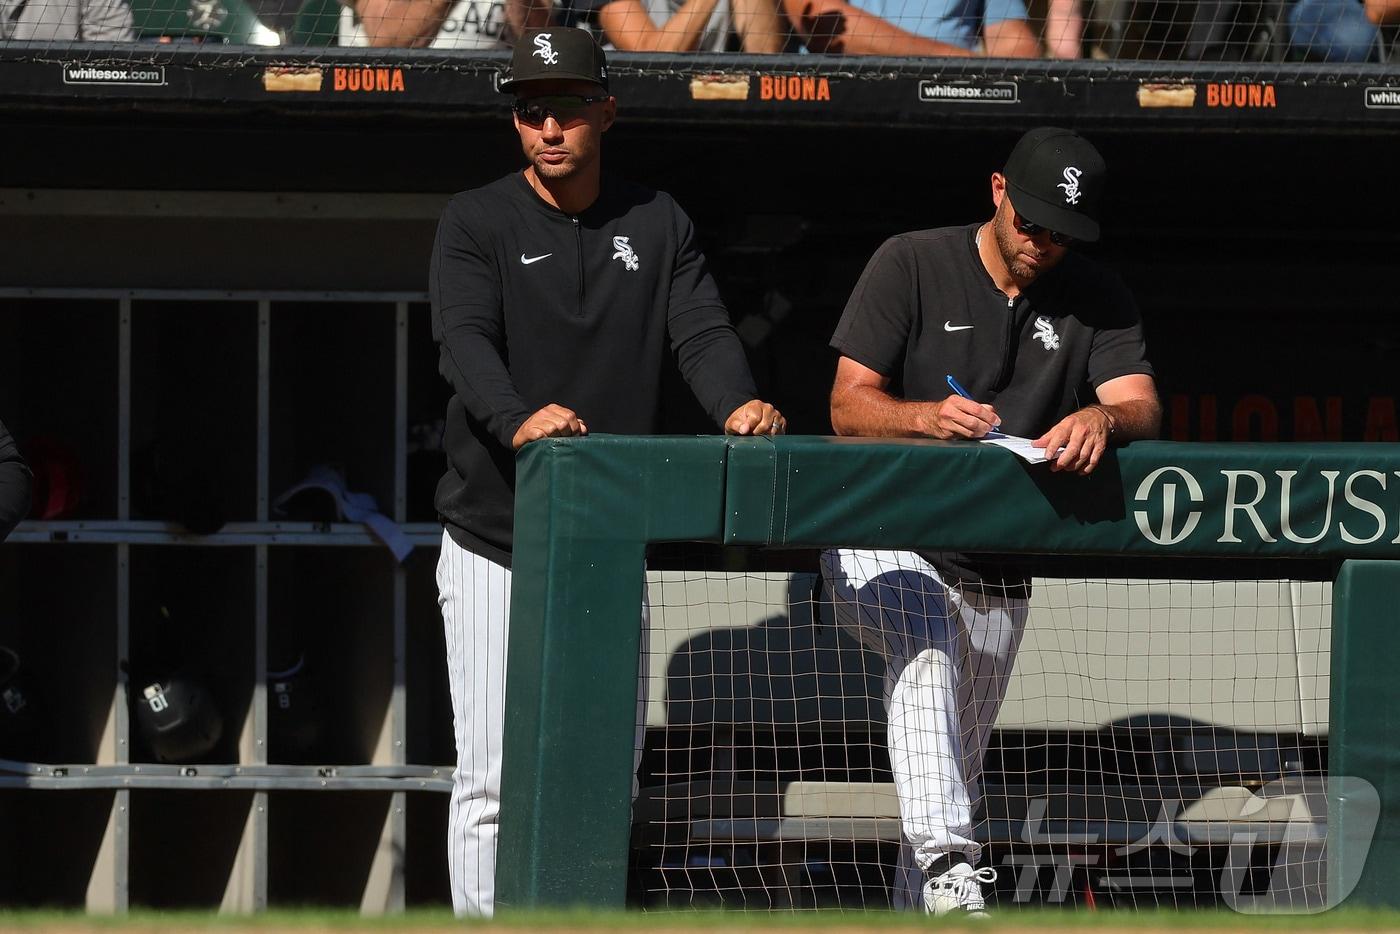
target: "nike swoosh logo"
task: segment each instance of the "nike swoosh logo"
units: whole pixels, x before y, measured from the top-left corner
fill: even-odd
[[[948,332],[954,332],[973,328],[975,326],[969,325],[952,326],[950,321],[945,321],[944,329]]]
[[[520,260],[523,265],[530,265],[553,255],[551,253],[533,257],[528,257],[522,252]]]

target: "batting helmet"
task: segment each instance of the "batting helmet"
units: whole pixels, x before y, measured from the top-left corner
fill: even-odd
[[[211,465],[203,461],[198,451],[171,443],[153,443],[133,452],[133,467],[132,504],[143,517],[177,522],[190,532],[201,535],[216,533],[227,522],[226,507],[218,480],[211,472]]]
[[[326,732],[321,698],[313,672],[308,670],[305,654],[301,653],[292,665],[267,674],[269,690],[268,702],[269,752],[275,762],[293,764],[312,764],[326,760]]]
[[[217,745],[223,734],[223,721],[207,688],[192,675],[178,673],[141,686],[135,706],[135,715],[141,737],[157,761],[168,763],[185,763],[197,761],[204,757]]]
[[[32,472],[30,518],[38,520],[53,520],[66,518],[76,514],[83,504],[85,495],[85,471],[77,454],[71,446],[56,438],[38,436],[30,439],[25,446],[26,458]]]
[[[29,671],[22,664],[19,654],[9,647],[0,646],[0,758],[31,760],[38,758],[36,744],[39,733],[40,712],[42,707]]]

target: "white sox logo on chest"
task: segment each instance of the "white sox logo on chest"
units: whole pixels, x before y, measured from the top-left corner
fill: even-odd
[[[1053,351],[1058,349],[1060,345],[1060,337],[1056,332],[1050,319],[1045,316],[1038,316],[1035,320],[1034,325],[1037,333],[1032,338],[1041,341],[1047,351]]]
[[[615,260],[621,260],[626,271],[637,271],[640,265],[639,258],[629,243],[629,236],[614,236],[612,241],[615,252],[611,258]]]

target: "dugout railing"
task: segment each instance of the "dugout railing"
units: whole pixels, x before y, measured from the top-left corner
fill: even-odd
[[[611,87],[629,124],[783,127],[1020,127],[1063,122],[1085,131],[1216,129],[1266,132],[1299,127],[1392,134],[1400,122],[1395,62],[1323,63],[935,58],[865,56],[611,53]],[[499,127],[507,112],[496,84],[509,59],[505,52],[445,52],[433,49],[266,47],[206,43],[73,43],[0,41],[0,110],[22,113],[37,110],[81,120],[111,108],[139,107],[143,114],[195,113],[322,120],[405,117],[454,123],[484,119]]]
[[[639,625],[647,546],[659,542],[697,542],[777,548],[857,547],[947,549],[1034,554],[1279,561],[1278,577],[1288,577],[1288,562],[1329,561],[1333,575],[1326,806],[1326,889],[1357,905],[1396,905],[1400,896],[1389,882],[1400,868],[1400,754],[1391,661],[1400,645],[1393,609],[1400,590],[1400,451],[1396,445],[1133,444],[1109,456],[1091,478],[1056,474],[990,445],[796,437],[771,439],[597,437],[532,444],[520,458],[498,889],[501,906],[622,905],[627,889]],[[1372,801],[1352,791],[1372,788],[1379,797],[1379,820]]]

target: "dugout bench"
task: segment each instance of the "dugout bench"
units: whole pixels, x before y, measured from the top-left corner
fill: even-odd
[[[975,819],[975,838],[993,853],[985,862],[1001,870],[1009,902],[1055,904],[1094,897],[1092,891],[1123,895],[1130,905],[1177,903],[1177,889],[1193,885],[1192,871],[1212,871],[1212,862],[1233,862],[1242,873],[1275,863],[1284,872],[1254,906],[1258,909],[1312,911],[1323,909],[1327,824],[1325,783],[1317,778],[1293,777],[1266,784],[1212,785],[1189,781],[1161,782],[1137,786],[1065,785],[985,786],[983,806]],[[895,847],[901,839],[898,801],[893,783],[799,781],[787,783],[709,781],[643,789],[633,809],[633,851],[668,852],[746,847],[761,855],[755,874],[771,907],[817,907],[810,852],[875,842]],[[1130,856],[1154,844],[1198,859],[1170,867],[1153,864],[1133,865]],[[1057,870],[1051,880],[1040,873],[1045,869]]]

